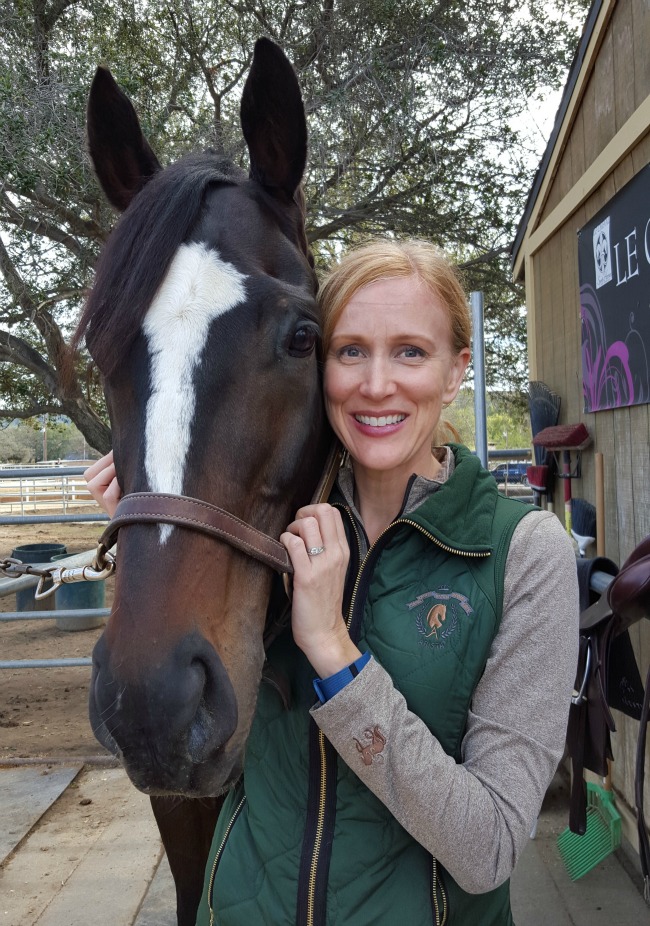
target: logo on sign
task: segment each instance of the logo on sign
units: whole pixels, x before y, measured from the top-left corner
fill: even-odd
[[[595,268],[596,288],[599,288],[608,282],[612,280],[612,269],[610,239],[610,217],[606,217],[593,231],[593,244]]]

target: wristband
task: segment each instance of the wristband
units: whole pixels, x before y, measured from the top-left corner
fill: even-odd
[[[370,652],[365,652],[355,661],[335,674],[324,679],[314,679],[313,685],[321,703],[325,703],[352,681],[369,661],[371,657]]]

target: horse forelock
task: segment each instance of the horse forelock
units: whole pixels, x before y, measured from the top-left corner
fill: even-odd
[[[196,385],[194,373],[202,358],[212,321],[246,301],[246,276],[204,244],[195,242],[181,245],[145,317],[142,329],[147,341],[150,364],[150,389],[146,409],[145,438],[145,470],[151,491],[181,495],[196,405]],[[160,542],[165,543],[173,529],[170,525],[160,525]]]
[[[186,240],[199,217],[207,187],[218,183],[236,185],[247,179],[244,172],[227,160],[208,151],[200,154],[189,155],[156,174],[143,188],[117,223],[108,240],[98,261],[94,282],[73,340],[73,346],[78,345],[85,333],[87,346],[102,373],[107,377],[122,358],[140,329],[144,317],[182,242]]]

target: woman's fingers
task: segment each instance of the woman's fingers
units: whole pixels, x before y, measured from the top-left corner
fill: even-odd
[[[307,549],[318,549],[322,547],[331,552],[338,550],[344,551],[346,558],[349,554],[348,544],[340,514],[338,510],[327,504],[320,504],[306,506],[297,512],[295,521],[287,527],[287,531],[301,537]]]
[[[90,494],[105,511],[112,517],[122,494],[116,475],[115,465],[113,461],[113,455],[112,450],[86,470],[84,475]]]
[[[105,491],[103,497],[103,505],[110,517],[113,517],[118,504],[122,496],[122,492],[116,476],[111,481]]]
[[[89,482],[114,462],[113,457],[113,450],[112,450],[95,462],[85,470],[84,475],[86,482]]]
[[[339,512],[328,504],[306,506],[299,511],[280,539],[287,549],[294,568],[292,611],[292,629],[295,642],[305,654],[314,668],[322,677],[332,674],[358,657],[360,653],[351,640],[342,615],[343,590],[349,557],[349,549]]]

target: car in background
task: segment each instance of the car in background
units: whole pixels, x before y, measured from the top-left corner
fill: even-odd
[[[528,485],[528,481],[526,473],[527,467],[531,464],[525,463],[501,463],[494,467],[490,472],[498,483],[510,483],[515,484]]]

